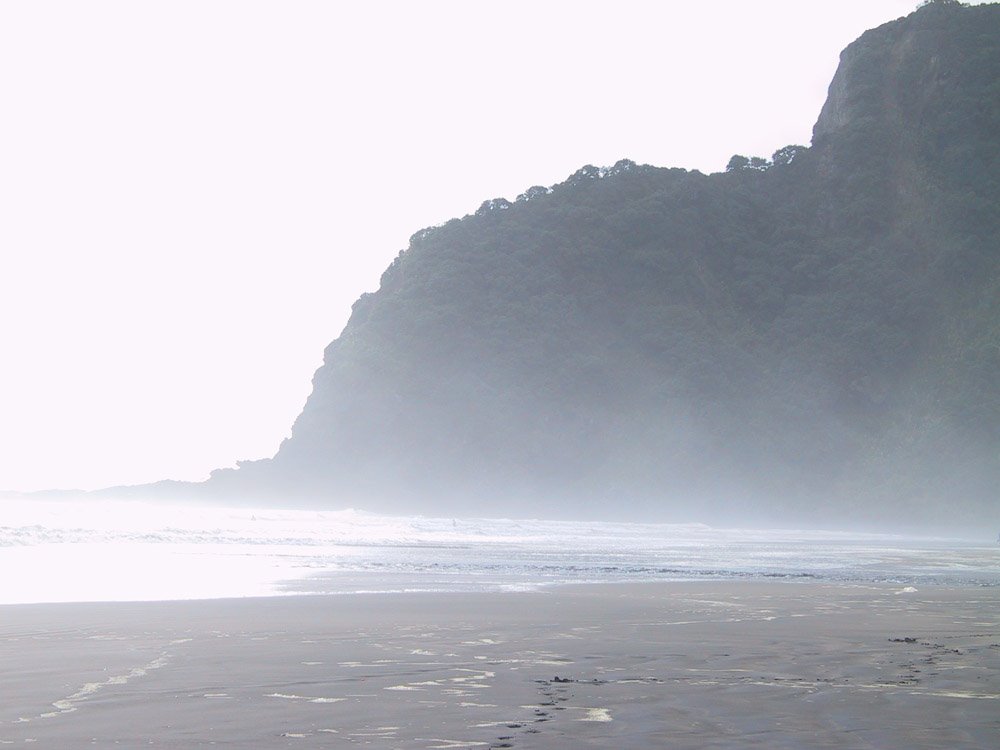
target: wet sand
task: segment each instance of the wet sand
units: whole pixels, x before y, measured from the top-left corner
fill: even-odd
[[[190,602],[0,606],[0,745],[34,743],[36,747],[419,748],[994,748],[1000,746],[1000,589],[976,587],[901,587],[797,583],[736,582],[611,585],[560,588],[540,593],[346,595]]]

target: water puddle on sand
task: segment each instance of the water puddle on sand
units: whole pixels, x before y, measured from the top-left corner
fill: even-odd
[[[35,720],[52,718],[78,710],[79,705],[85,702],[95,694],[107,687],[125,685],[130,681],[144,676],[149,672],[163,667],[168,661],[168,654],[163,654],[141,667],[137,667],[126,673],[113,676],[101,682],[94,682],[86,683],[78,690],[70,696],[56,701],[51,704],[56,710],[43,713],[33,718],[20,717],[16,723],[28,723]]]
[[[966,699],[987,700],[1000,700],[1000,694],[987,694],[957,691],[911,691],[911,695],[917,695]]]
[[[287,700],[303,701],[320,704],[342,702],[347,698],[331,698],[325,697],[303,696],[291,694],[274,693],[263,696],[265,697]]]

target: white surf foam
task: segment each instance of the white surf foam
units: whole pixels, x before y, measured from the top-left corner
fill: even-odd
[[[0,578],[0,603],[218,598],[302,593],[415,592],[467,590],[530,591],[562,583],[752,577],[801,578],[892,582],[909,589],[926,580],[1000,583],[1000,547],[881,535],[801,530],[716,529],[702,524],[646,524],[379,516],[356,511],[306,511],[258,508],[227,508],[84,499],[57,502],[8,498],[0,500],[0,570],[16,572]]]

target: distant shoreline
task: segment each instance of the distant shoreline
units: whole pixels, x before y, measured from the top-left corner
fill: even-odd
[[[984,583],[964,580],[920,582],[916,585],[904,582],[823,579],[818,576],[759,576],[654,580],[589,581],[538,583],[529,587],[488,590],[407,588],[403,589],[330,590],[304,592],[291,589],[258,595],[152,599],[56,601],[0,603],[0,613],[17,609],[78,607],[83,608],[145,607],[225,604],[234,602],[262,603],[278,601],[318,601],[354,597],[361,599],[439,597],[449,598],[472,597],[510,597],[590,594],[602,589],[617,590],[670,589],[674,588],[763,586],[824,587],[878,591],[892,595],[918,594],[922,591],[1000,590],[1000,583]],[[302,582],[290,579],[287,584],[291,586]]]

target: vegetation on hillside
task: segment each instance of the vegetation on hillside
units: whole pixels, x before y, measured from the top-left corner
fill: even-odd
[[[361,297],[343,334],[329,346],[308,404],[276,458],[215,474],[208,485],[220,491],[256,489],[345,499],[361,507],[484,515],[565,514],[684,519],[741,519],[965,523],[996,513],[1000,469],[1000,7],[937,2],[866,34],[845,51],[810,147],[789,144],[767,158],[735,155],[724,172],[712,175],[619,162],[610,168],[584,167],[558,186],[529,188],[515,200],[488,200],[472,215],[418,232],[383,275],[379,292]]]

